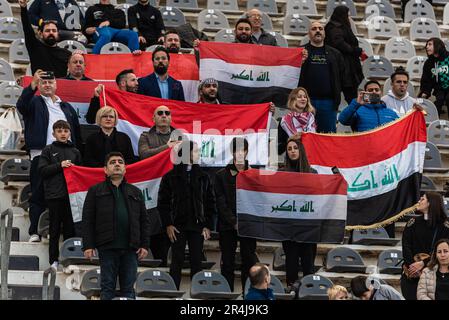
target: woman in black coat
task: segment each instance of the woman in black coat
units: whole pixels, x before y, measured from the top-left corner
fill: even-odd
[[[286,259],[286,277],[287,285],[291,286],[298,280],[299,264],[299,257],[301,260],[301,264],[303,276],[314,273],[314,263],[316,255],[317,243],[301,243],[293,241],[283,241],[282,244]],[[281,171],[299,172],[306,173],[316,173],[316,171],[310,167],[304,146],[299,140],[289,137],[286,148],[286,154],[284,166]]]
[[[346,100],[348,104],[355,98],[357,97],[357,89],[364,77],[361,64],[360,57],[363,51],[359,46],[359,43],[351,28],[349,17],[349,8],[343,5],[336,7],[325,28],[325,44],[326,44],[340,51],[344,59],[344,77],[342,80],[342,89]]]
[[[84,165],[90,167],[104,167],[105,156],[111,152],[119,152],[123,154],[126,165],[136,162],[130,138],[127,134],[117,131],[115,127],[117,125],[118,117],[116,110],[111,107],[106,106],[99,109],[96,116],[96,124],[100,126],[99,131],[90,135],[86,140],[85,151],[83,161]]]

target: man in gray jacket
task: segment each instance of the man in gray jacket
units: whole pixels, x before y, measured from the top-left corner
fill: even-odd
[[[269,33],[266,32],[262,27],[262,13],[257,9],[253,8],[247,12],[247,17],[251,24],[252,30],[251,37],[252,43],[256,44],[265,45],[277,46],[277,42],[275,37]]]
[[[391,285],[381,284],[376,280],[368,278],[365,276],[357,276],[351,280],[351,290],[354,296],[362,300],[405,300],[401,294],[395,289]]]

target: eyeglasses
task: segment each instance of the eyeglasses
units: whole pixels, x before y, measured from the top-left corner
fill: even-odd
[[[170,116],[171,112],[168,110],[160,110],[156,112],[158,113],[157,114],[158,116],[162,116],[164,113],[166,116]]]
[[[262,19],[262,16],[260,15],[250,15],[249,18],[258,19]]]

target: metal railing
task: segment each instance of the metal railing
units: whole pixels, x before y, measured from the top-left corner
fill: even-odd
[[[1,300],[8,300],[8,276],[9,264],[11,241],[12,235],[13,213],[13,209],[9,208],[0,214],[0,234],[1,256]],[[6,218],[8,219],[6,224]]]
[[[54,296],[56,277],[56,271],[54,268],[50,267],[44,271],[43,277],[42,296],[42,300],[54,300]],[[50,285],[48,282],[48,278],[50,274]]]

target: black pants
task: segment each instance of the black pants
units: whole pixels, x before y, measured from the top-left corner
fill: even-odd
[[[203,249],[203,241],[204,239],[200,232],[192,231],[180,231],[180,233],[176,233],[177,240],[172,244],[172,258],[170,268],[170,273],[175,283],[177,288],[179,289],[181,280],[183,263],[184,263],[185,253],[185,248],[187,242],[190,256],[190,275],[191,279],[197,272],[202,271],[201,264]]]
[[[241,268],[241,274],[242,292],[249,274],[249,270],[258,260],[255,252],[257,242],[255,238],[239,237],[236,230],[232,230],[228,231],[220,231],[219,245],[222,253],[221,260],[221,273],[227,280],[232,291],[234,291],[234,281],[235,261],[235,257],[238,240],[240,243],[240,252],[242,265]]]
[[[345,87],[342,89],[345,99],[345,100],[349,105],[353,99],[356,98],[357,98],[357,87]]]
[[[37,234],[38,223],[41,213],[46,210],[46,205],[44,195],[44,190],[41,176],[38,169],[39,160],[40,156],[36,156],[31,162],[30,173],[30,185],[32,194],[30,200],[29,214],[30,220],[29,235]]]
[[[154,259],[161,259],[162,263],[161,267],[166,267],[167,265],[167,257],[168,253],[171,243],[165,231],[163,233],[152,235],[150,238],[150,248],[151,252],[153,255]]]
[[[436,100],[435,101],[435,105],[438,111],[438,114],[441,115],[443,111],[443,106],[446,105],[446,107],[449,111],[449,90],[445,91],[444,90],[441,90],[434,92]]]
[[[300,243],[292,241],[283,241],[282,246],[285,253],[286,261],[286,277],[288,286],[292,285],[298,279],[299,265],[299,257],[301,260],[301,265],[304,276],[314,273],[314,263],[316,254],[316,250],[317,246],[315,243]]]
[[[62,232],[64,240],[66,240],[75,236],[75,232],[73,220],[71,211],[70,204],[68,197],[63,198],[47,200],[49,211],[50,220],[49,229],[50,240],[49,243],[49,263],[51,264],[56,261],[58,261],[59,255],[59,240],[61,232],[61,223],[62,225]]]
[[[400,280],[401,288],[401,289],[403,297],[407,300],[417,300],[417,288],[419,280],[419,278],[408,279],[403,273]]]

